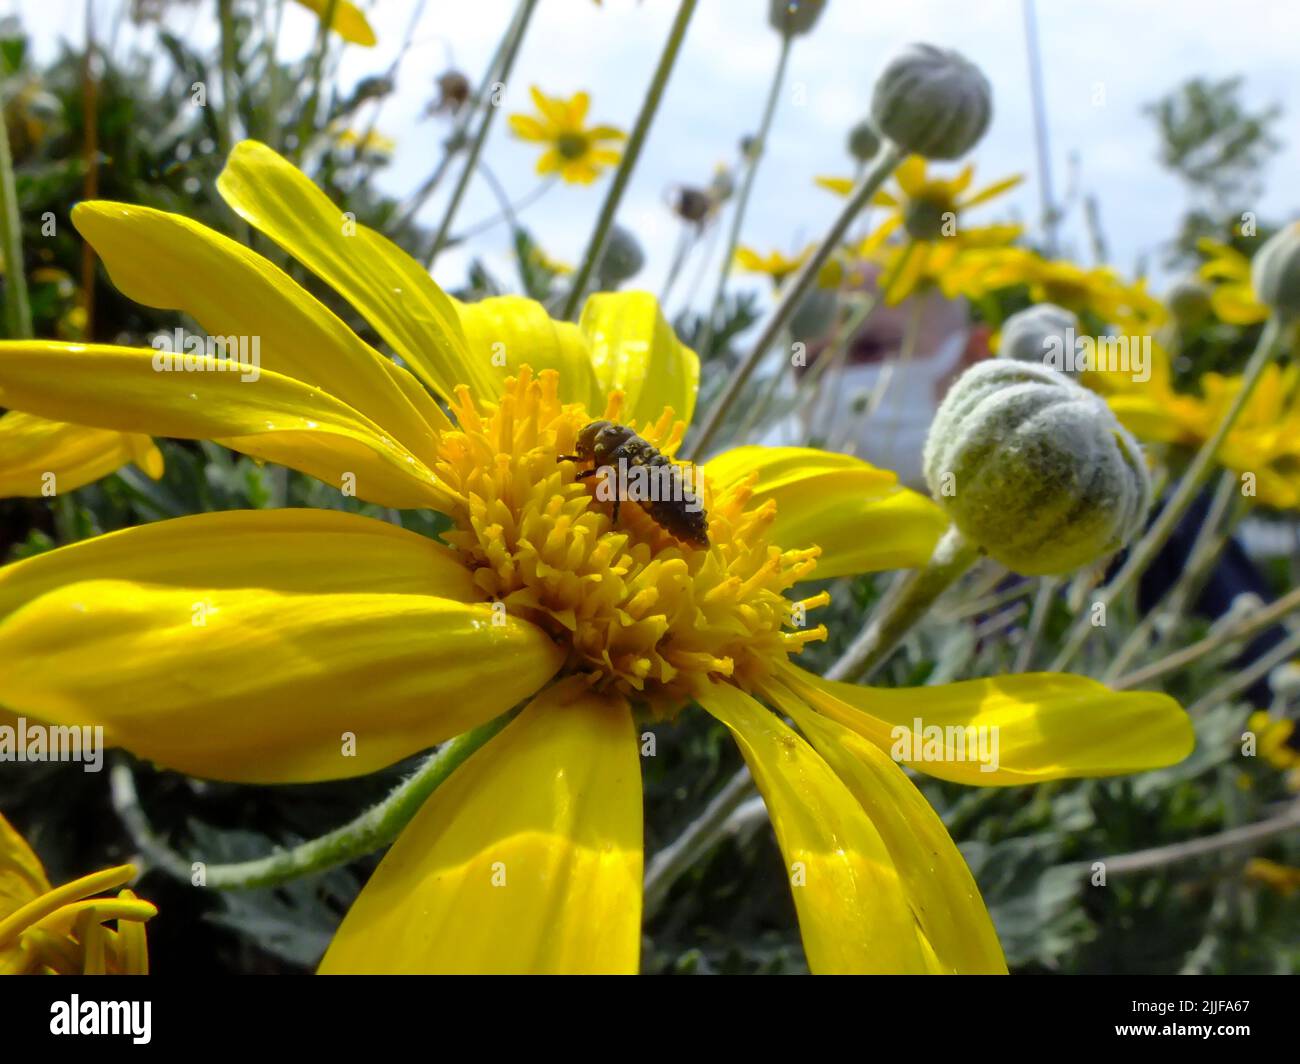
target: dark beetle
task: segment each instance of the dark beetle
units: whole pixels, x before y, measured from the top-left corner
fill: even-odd
[[[691,483],[684,477],[682,469],[630,428],[607,420],[597,420],[587,425],[578,433],[575,443],[576,454],[558,456],[556,461],[593,462],[593,467],[577,473],[577,479],[587,479],[608,468],[616,486],[612,519],[616,526],[626,485],[620,485],[619,474],[635,467],[644,467],[657,472],[666,469],[666,475],[646,479],[665,486],[667,490],[658,494],[666,497],[630,500],[638,503],[651,519],[675,538],[702,549],[709,547],[707,517]]]

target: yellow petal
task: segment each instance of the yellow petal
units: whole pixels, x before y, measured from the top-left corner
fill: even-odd
[[[235,146],[217,184],[221,195],[238,214],[302,262],[349,301],[414,372],[442,397],[450,399],[457,384],[467,384],[475,395],[492,397],[500,391],[489,364],[470,358],[454,307],[421,265],[386,238],[344,214],[304,174],[264,144],[247,140]]]
[[[551,319],[545,308],[538,301],[516,296],[502,296],[467,304],[454,301],[472,356],[486,361],[503,378],[516,374],[523,364],[528,364],[536,371],[552,368],[559,372],[560,397],[565,402],[582,402],[590,411],[599,412],[604,406],[603,394],[594,374],[586,340],[576,324]]]
[[[73,222],[102,258],[115,285],[132,300],[153,307],[186,312],[213,337],[257,338],[260,366],[320,388],[340,398],[379,425],[428,463],[436,460],[434,429],[451,427],[433,403],[416,408],[394,378],[406,372],[363,342],[349,327],[275,265],[236,242],[182,216],[135,206],[100,201],[81,203],[73,211]],[[425,420],[431,409],[437,421]]]
[[[808,963],[813,973],[926,973],[929,967],[906,896],[905,887],[883,839],[851,792],[819,755],[781,720],[743,692],[728,684],[713,684],[699,701],[732,732],[762,794],[786,863]]]
[[[589,111],[590,99],[588,92],[580,91],[569,100],[567,107],[567,121],[570,126],[582,129]]]
[[[539,695],[506,729],[470,758],[432,796],[401,835],[349,911],[321,965],[321,973],[634,973],[638,970],[642,876],[642,797],[637,737],[628,708],[567,681]]]
[[[841,178],[826,176],[819,176],[814,179],[817,185],[840,196],[847,196],[852,190],[855,183],[851,178]]]
[[[985,188],[960,204],[963,210],[983,204],[1016,187],[1024,181],[1024,175],[1012,175]]]
[[[111,474],[129,462],[135,461],[156,480],[161,471],[161,456],[148,439],[114,431],[54,421],[15,411],[0,416],[0,497],[39,497],[68,492]]]
[[[924,565],[949,521],[931,500],[898,485],[896,475],[850,456],[806,448],[745,446],[722,453],[705,464],[704,474],[714,493],[756,471],[758,475],[751,506],[775,499],[778,513],[770,535],[774,542],[787,549],[821,546],[815,576],[821,578]]]
[[[887,305],[896,306],[913,293],[924,274],[930,246],[927,242],[914,241],[902,251],[903,259],[891,277],[885,293],[885,301]]]
[[[1231,324],[1248,325],[1263,321],[1268,315],[1267,307],[1259,302],[1249,284],[1226,284],[1216,287],[1211,293],[1211,304],[1215,314],[1221,321]]]
[[[689,424],[693,415],[699,381],[699,359],[694,352],[682,344],[662,314],[656,299],[647,292],[596,293],[585,301],[579,325],[589,344],[595,374],[604,393],[620,388],[625,394],[624,419],[639,424],[657,420],[665,408],[671,408],[679,419]]]
[[[496,618],[453,553],[428,539],[375,520],[332,511],[286,510],[206,514],[127,529],[0,568],[0,705],[59,725],[104,727],[105,741],[174,769],[201,776],[248,782],[288,782],[347,777],[371,772],[492,718],[540,687],[559,667],[563,655],[543,632],[513,617]]]
[[[918,155],[910,155],[899,165],[894,175],[895,180],[899,187],[908,198],[914,198],[921,190],[925,184],[926,170],[926,164],[924,158]]]
[[[789,665],[781,675],[792,691],[816,711],[870,740],[897,760],[938,778],[979,786],[1017,785],[1054,779],[1119,775],[1167,766],[1185,759],[1194,747],[1194,733],[1188,716],[1173,698],[1154,692],[1117,693],[1090,679],[1066,674],[1022,674],[966,681],[940,686],[902,689],[881,689],[829,681]]]
[[[35,341],[0,342],[0,404],[49,418],[121,431],[173,437],[216,440],[248,454],[299,469],[341,489],[350,483],[359,498],[398,508],[448,508],[454,502],[427,466],[364,416],[323,390],[263,368],[249,374],[209,356],[183,356],[191,371],[166,361],[164,353],[150,349]]]
[[[362,12],[348,0],[296,0],[297,3],[315,13],[323,21],[333,2],[333,15],[330,28],[346,41],[365,47],[372,47],[377,43],[373,30]]]
[[[127,434],[126,439],[134,464],[153,480],[160,480],[165,470],[164,460],[161,452],[150,437],[138,434]]]
[[[1007,969],[997,935],[976,884],[964,860],[938,815],[901,769],[882,750],[855,733],[814,712],[778,682],[764,684],[764,691],[795,723],[857,799],[886,844],[904,884],[909,906],[945,972],[964,974],[1005,974]]]
[[[537,109],[552,126],[561,129],[567,128],[568,108],[564,100],[558,97],[549,97],[534,85],[530,90],[530,94]]]
[[[549,131],[534,117],[521,114],[509,115],[508,121],[512,132],[522,139],[533,142],[544,142],[550,139]]]
[[[34,899],[50,891],[51,887],[40,861],[22,836],[18,833],[4,816],[0,813],[0,921]],[[0,716],[0,724],[13,726],[13,721]]]
[[[1173,406],[1163,397],[1142,391],[1108,396],[1107,402],[1119,421],[1140,439],[1155,442],[1179,442],[1187,439],[1188,429],[1178,414],[1177,406]]]

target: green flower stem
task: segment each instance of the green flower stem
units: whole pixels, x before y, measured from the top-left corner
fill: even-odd
[[[589,280],[600,262],[614,217],[637,162],[683,42],[687,28],[698,0],[682,0],[634,127],[626,145],[619,165],[572,283],[560,318],[572,320],[584,296]]]
[[[333,867],[377,850],[393,841],[433,792],[474,753],[504,728],[514,714],[507,713],[446,743],[424,761],[418,769],[383,800],[351,822],[323,836],[255,860],[225,865],[205,865],[205,886],[215,889],[245,889],[272,886]],[[192,860],[174,851],[156,836],[140,806],[130,767],[121,762],[112,769],[111,784],[114,807],[144,856],[175,878],[190,881],[193,874]]]
[[[1034,601],[1027,631],[1018,649],[1013,671],[1019,673],[1030,671],[1052,604],[1063,582],[1059,577],[1050,576],[1041,578]]]
[[[233,144],[233,120],[237,98],[234,86],[234,73],[236,45],[234,31],[233,0],[218,0],[220,32],[222,105],[218,115],[221,157],[228,157]]]
[[[816,249],[784,289],[780,300],[759,337],[739,367],[729,378],[691,444],[691,457],[703,457],[712,441],[764,353],[779,336],[825,263],[837,247],[856,216],[892,173],[902,159],[902,152],[893,143],[886,143],[875,160]]]
[[[0,249],[4,255],[5,321],[7,336],[12,339],[26,339],[32,336],[31,316],[22,246],[21,218],[18,205],[11,152],[4,122],[0,120]]]
[[[1269,319],[1245,368],[1241,385],[1223,419],[1212,436],[1200,448],[1160,515],[1135,547],[1118,573],[1094,598],[1094,604],[1108,605],[1131,586],[1148,567],[1198,493],[1209,473],[1218,451],[1249,400],[1264,370],[1272,359],[1282,333],[1282,326],[1274,314]],[[1052,666],[1052,671],[1063,671],[1086,642],[1091,629],[1091,611],[1084,611],[1077,619],[1060,653]]]
[[[858,300],[851,313],[837,329],[827,349],[823,351],[799,385],[798,391],[801,395],[810,393],[807,402],[815,402],[820,396],[820,384],[829,371],[838,369],[842,362],[847,357],[848,343],[870,316],[879,302],[879,293],[873,293]]]
[[[747,165],[734,210],[717,283],[709,306],[699,347],[702,355],[707,357],[711,347],[717,317],[721,308],[727,284],[730,278],[748,204],[760,162],[764,153],[787,68],[793,37],[782,34],[779,56],[770,86],[759,128],[746,161]]]
[[[1177,580],[1149,610],[1128,636],[1103,675],[1103,681],[1108,683],[1123,674],[1135,657],[1147,647],[1160,616],[1167,614],[1172,617],[1179,616],[1192,593],[1201,586],[1201,578],[1214,559],[1218,557],[1229,540],[1229,535],[1218,531],[1237,487],[1236,473],[1225,470],[1221,476],[1209,509]]]
[[[339,0],[327,0],[325,8],[321,14],[310,77],[311,91],[300,117],[294,154],[295,160],[301,160],[316,120],[323,79],[324,63],[329,48],[329,36]],[[225,100],[223,109],[228,110],[233,104],[233,100]]]
[[[491,98],[491,85],[487,85],[488,92],[482,102],[484,109],[478,128],[471,142],[465,163],[434,239],[426,266],[431,270],[448,239],[454,219],[474,172],[498,107]],[[515,18],[515,30],[504,50],[495,81],[504,83],[509,77],[538,0],[522,0]]]
[[[1203,639],[1195,643],[1114,681],[1110,685],[1115,691],[1141,686],[1204,658],[1231,642],[1243,640],[1268,627],[1300,608],[1300,588],[1296,588],[1271,604],[1248,616],[1239,617],[1213,631]]]
[[[1300,653],[1300,629],[1293,632],[1269,652],[1256,660],[1249,666],[1234,674],[1188,707],[1187,713],[1194,718],[1203,712],[1232,699],[1264,677],[1275,668]]]
[[[930,559],[923,568],[905,573],[884,598],[860,635],[826,674],[827,679],[854,682],[868,681],[905,635],[925,614],[938,597],[980,557],[980,548],[966,539],[951,525],[936,546]]]
[[[692,234],[693,228],[690,223],[683,222],[679,232],[670,266],[660,291],[658,301],[661,307],[665,307],[678,278],[687,256],[694,245]]]
[[[383,109],[394,94],[400,72],[414,42],[416,32],[424,16],[427,0],[416,0],[400,47],[384,76],[386,81],[395,88],[393,92],[385,93],[376,103],[371,112],[371,116],[365,131],[354,146],[353,163],[360,166],[365,175],[373,174],[378,164],[376,154],[365,157],[365,147],[376,132]]]
[[[534,188],[514,202],[509,200],[504,188],[489,168],[484,164],[480,164],[480,170],[492,189],[494,195],[498,201],[499,209],[497,213],[468,227],[457,235],[457,242],[463,242],[490,230],[505,221],[515,230],[520,228],[518,216],[521,212],[539,200],[549,191],[558,186],[558,181],[552,176],[538,183]]]
[[[439,187],[456,153],[463,142],[471,120],[479,105],[490,106],[491,91],[507,49],[513,37],[521,9],[519,9],[498,42],[484,74],[477,93],[459,109],[443,154],[432,173],[410,197],[398,213],[393,227],[398,230],[409,223]]]
[[[648,866],[645,878],[643,906],[643,919],[649,919],[658,911],[676,880],[716,845],[724,833],[729,818],[745,801],[756,793],[753,779],[747,767],[742,767],[712,799],[701,814],[671,843],[658,852]]]
[[[1218,853],[1257,848],[1266,841],[1300,828],[1300,801],[1295,801],[1276,816],[1248,825],[1234,828],[1214,835],[1132,853],[1097,859],[1104,864],[1108,877],[1166,868],[1171,865]],[[1086,861],[1073,866],[1080,876],[1091,875],[1095,861]]]

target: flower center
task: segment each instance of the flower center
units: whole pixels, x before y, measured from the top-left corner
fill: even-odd
[[[584,157],[589,149],[589,138],[583,133],[570,131],[561,133],[556,137],[555,144],[557,150],[564,159],[571,161],[575,161]]]
[[[956,211],[951,199],[942,195],[926,195],[913,199],[908,202],[904,212],[904,227],[909,236],[918,241],[934,241],[955,230],[945,230],[950,222],[955,225]]]
[[[714,490],[702,477],[709,545],[701,548],[676,538],[637,501],[620,501],[617,527],[599,477],[576,479],[581,467],[559,457],[574,454],[579,430],[599,418],[618,423],[623,397],[615,392],[598,418],[581,405],[560,403],[558,374],[550,369],[535,377],[526,365],[507,385],[498,404],[477,404],[462,387],[453,406],[459,430],[442,435],[437,473],[464,500],[453,515],[456,527],[443,537],[459,551],[485,595],[548,631],[570,651],[564,672],[583,676],[595,688],[617,691],[657,715],[671,716],[712,680],[727,679],[749,689],[807,643],[827,637],[824,626],[804,627],[807,612],[830,601],[826,593],[792,603],[783,593],[812,574],[819,548],[784,551],[766,540],[777,510],[774,500],[746,510],[755,477]],[[667,409],[655,423],[633,427],[650,445],[671,456],[686,429]]]

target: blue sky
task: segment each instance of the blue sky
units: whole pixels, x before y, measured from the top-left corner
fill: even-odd
[[[1279,101],[1288,112],[1279,130],[1285,144],[1262,176],[1261,217],[1295,217],[1300,201],[1292,175],[1300,171],[1300,145],[1294,135],[1300,103],[1295,47],[1300,38],[1300,5],[1262,0],[1155,2],[1038,0],[1038,13],[1056,190],[1062,193],[1073,154],[1081,190],[1097,196],[1113,265],[1128,273],[1145,256],[1155,262],[1186,204],[1183,188],[1156,163],[1156,137],[1141,107],[1188,76],[1246,74],[1246,98],[1254,107]],[[1034,226],[1040,214],[1020,0],[918,0],[890,4],[859,0],[832,0],[812,36],[798,40],[743,234],[747,244],[793,251],[816,237],[833,217],[838,201],[812,185],[814,175],[849,173],[844,133],[867,109],[874,75],[900,45],[921,39],[958,48],[983,67],[994,86],[995,117],[987,136],[971,155],[981,181],[1023,171],[1026,184],[977,215],[977,220],[1016,219]],[[658,290],[678,231],[664,203],[667,188],[679,182],[703,183],[758,121],[779,41],[766,24],[767,0],[702,0],[618,221],[638,233],[650,258],[638,284]],[[504,97],[504,113],[529,109],[528,86],[535,83],[551,94],[592,93],[592,119],[631,127],[676,6],[671,0],[542,0]],[[398,141],[398,152],[380,182],[389,192],[405,195],[435,166],[444,125],[419,118],[448,59],[477,80],[514,7],[510,0],[430,0],[400,76],[398,93],[384,108],[379,128]],[[555,188],[522,216],[551,255],[572,262],[584,246],[609,178],[590,188]],[[345,81],[386,70],[405,32],[415,0],[381,0],[367,7],[381,43],[374,50],[350,49],[341,68]],[[499,115],[484,157],[515,199],[534,188],[536,148],[513,139]],[[0,7],[22,14],[44,52],[61,33],[80,40],[81,0],[23,0]],[[204,42],[214,38],[213,1],[170,15],[170,27]],[[289,3],[281,45],[286,55],[310,48],[314,19]],[[484,183],[474,183],[458,217],[465,225],[496,214],[496,201]],[[473,249],[511,278],[504,227],[476,241]],[[1090,261],[1079,211],[1062,228],[1064,250]],[[462,280],[466,256],[453,251],[439,261],[436,277],[449,286]],[[150,37],[122,29],[119,43],[151,48]],[[95,0],[108,26],[120,0]],[[441,215],[442,200],[434,199],[423,216],[433,225]]]

